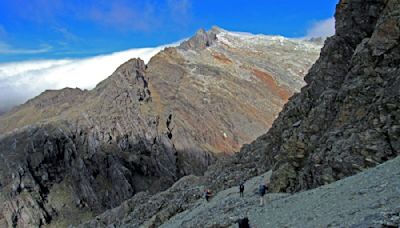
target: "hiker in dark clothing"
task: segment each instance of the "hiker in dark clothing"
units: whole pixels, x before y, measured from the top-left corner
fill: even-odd
[[[207,188],[204,192],[204,196],[207,202],[208,202],[212,194],[210,190],[208,189]]]
[[[262,182],[259,187],[260,201],[260,206],[263,206],[264,204],[264,196],[266,193],[267,189],[266,185]]]
[[[242,181],[239,186],[240,197],[243,197],[244,195],[244,184]]]
[[[238,227],[241,228],[251,228],[251,227],[249,223],[249,220],[246,216],[245,218],[237,220],[236,222],[238,223]]]

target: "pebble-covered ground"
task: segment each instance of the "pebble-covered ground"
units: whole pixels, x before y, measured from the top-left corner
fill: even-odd
[[[190,211],[186,211],[172,218],[161,227],[235,227],[234,221],[241,217],[248,216],[252,225],[257,228],[268,227],[381,227],[385,225],[389,227],[398,227],[400,223],[400,157],[359,174],[316,189],[295,194],[267,194],[265,206],[260,207],[257,192],[258,185],[262,179],[266,179],[269,173],[254,178],[246,182],[245,197],[239,198],[238,187],[230,188],[215,195],[209,203],[199,199],[197,206]]]

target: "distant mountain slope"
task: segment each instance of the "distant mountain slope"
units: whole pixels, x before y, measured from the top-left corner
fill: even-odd
[[[45,92],[10,112],[0,116],[0,197],[0,219],[5,219],[9,226],[35,226],[52,222],[58,226],[65,226],[69,223],[77,223],[110,208],[114,207],[141,191],[157,192],[170,186],[179,178],[188,174],[201,174],[219,153],[231,153],[238,150],[243,143],[249,142],[270,127],[273,120],[287,99],[303,85],[303,76],[319,54],[320,47],[309,42],[268,36],[232,33],[214,27],[209,33],[201,30],[193,37],[176,48],[168,48],[153,57],[146,66],[141,60],[133,59],[123,64],[108,78],[100,83],[93,90],[67,89]]]
[[[174,145],[180,150],[200,148],[204,150],[218,153],[238,151],[243,143],[248,143],[268,129],[286,101],[294,92],[298,92],[303,85],[303,76],[319,55],[319,46],[307,42],[277,37],[232,33],[215,27],[207,33],[201,29],[194,37],[177,48],[169,48],[152,58],[148,65],[147,73],[152,89],[160,98],[160,104],[164,111],[171,114],[174,127],[172,131]]]

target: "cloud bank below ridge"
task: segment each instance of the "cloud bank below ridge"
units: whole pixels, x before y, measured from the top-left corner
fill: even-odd
[[[108,77],[123,63],[132,58],[141,58],[147,63],[149,59],[167,46],[176,46],[178,43],[173,44],[151,48],[131,49],[106,55],[102,55],[81,59],[44,60],[16,62],[14,63],[6,63],[0,64],[0,113],[10,110],[13,106],[21,104],[38,95],[45,90],[50,89],[61,89],[66,87],[86,89],[90,89],[95,88],[96,84]]]

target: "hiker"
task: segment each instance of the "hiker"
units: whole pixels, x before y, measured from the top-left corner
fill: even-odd
[[[240,197],[243,197],[244,195],[244,184],[242,181],[239,186]]]
[[[212,194],[210,190],[208,189],[207,188],[204,192],[204,196],[207,202],[208,202],[210,197],[211,197]]]
[[[251,228],[249,221],[250,220],[246,217],[242,218],[244,219],[239,219],[235,222],[238,223],[238,227],[241,228]]]
[[[266,194],[267,188],[265,184],[263,183],[265,182],[262,182],[259,187],[260,201],[260,206],[263,206],[264,204],[264,195]]]

